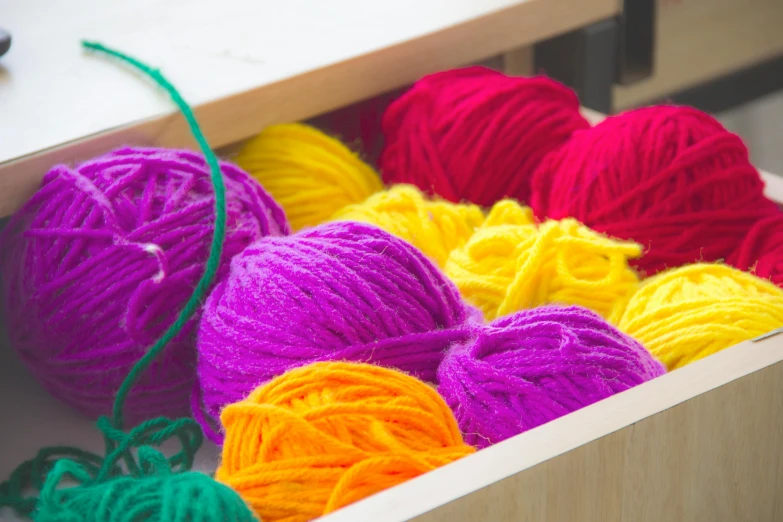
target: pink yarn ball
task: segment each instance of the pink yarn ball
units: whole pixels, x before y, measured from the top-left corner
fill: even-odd
[[[44,178],[41,188],[8,224],[0,237],[0,263],[7,328],[11,343],[28,368],[54,396],[90,417],[110,413],[114,394],[128,371],[176,318],[203,273],[213,233],[214,195],[208,168],[201,156],[188,151],[124,148],[72,168],[62,165],[52,168]],[[190,321],[134,386],[127,400],[125,415],[129,421],[161,415],[178,415],[188,411],[189,396],[195,376],[194,320]],[[227,235],[217,280],[224,278],[231,258],[261,236],[286,234],[289,230],[283,211],[260,186],[236,166],[221,163],[227,198]]]

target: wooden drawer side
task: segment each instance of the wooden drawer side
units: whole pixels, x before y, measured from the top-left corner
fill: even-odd
[[[549,520],[666,522],[774,521],[783,511],[779,490],[783,476],[783,386],[783,334],[744,343],[581,410],[325,517],[324,522],[371,520],[375,522],[441,522]]]

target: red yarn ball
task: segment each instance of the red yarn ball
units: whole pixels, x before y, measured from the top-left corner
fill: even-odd
[[[544,156],[564,143],[575,130],[589,128],[589,123],[579,114],[579,101],[572,90],[546,77],[523,78],[513,77],[482,67],[468,67],[429,75],[416,82],[411,89],[389,106],[383,117],[382,125],[386,142],[379,161],[380,170],[386,183],[409,183],[454,202],[465,200],[487,206],[507,196],[523,201],[528,199],[531,174]]]
[[[757,221],[778,211],[776,205],[763,196],[764,184],[758,172],[750,163],[747,149],[739,137],[729,132],[714,118],[696,109],[672,106],[657,106],[631,111],[610,117],[591,129],[574,134],[571,140],[546,157],[533,177],[531,205],[537,216],[557,219],[573,217],[594,229],[615,237],[634,240],[646,248],[645,256],[633,263],[649,276],[664,269],[698,261],[714,261],[724,259],[734,250]]]
[[[776,285],[783,288],[783,211],[760,221],[754,225],[740,245],[727,260],[729,264],[741,270],[751,272],[759,277],[771,280]]]

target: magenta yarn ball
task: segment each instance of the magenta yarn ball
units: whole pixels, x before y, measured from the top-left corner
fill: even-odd
[[[9,222],[0,237],[0,256],[5,314],[10,342],[25,364],[51,394],[92,418],[110,412],[114,395],[130,369],[175,319],[203,274],[214,229],[214,194],[207,165],[201,156],[189,151],[123,148],[70,168],[60,164],[46,174],[39,190]],[[129,421],[161,415],[177,415],[188,412],[189,398],[195,376],[195,322],[193,318],[138,381],[128,397],[125,414]],[[256,182],[235,166],[221,162],[227,198],[227,235],[217,279],[225,277],[229,259],[262,236],[288,234],[289,228],[282,210]]]
[[[401,370],[426,381],[435,381],[438,366],[451,343],[466,339],[479,313],[464,304],[455,286],[422,254],[411,245],[374,226],[349,222],[338,222],[307,229],[289,237],[268,237],[260,240],[232,260],[230,273],[226,280],[216,286],[206,302],[198,334],[198,389],[194,396],[193,412],[208,436],[216,442],[221,443],[218,420],[221,409],[226,405],[241,400],[255,388],[290,369],[317,361],[340,360],[372,363]]]
[[[595,313],[580,307],[544,306],[500,318],[481,329],[473,339],[453,347],[446,356],[439,370],[439,391],[454,412],[467,443],[482,448],[506,439],[664,374],[666,369],[637,341],[622,333]]]

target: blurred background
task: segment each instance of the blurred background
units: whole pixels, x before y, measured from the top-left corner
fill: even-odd
[[[568,33],[485,60],[479,63],[520,77],[541,73],[557,79],[576,90],[584,106],[605,114],[663,102],[690,105],[715,115],[728,129],[740,135],[750,149],[752,161],[758,168],[776,173],[783,173],[783,23],[783,0],[620,0],[622,14],[614,18],[601,20]],[[387,104],[404,90],[399,90],[315,119],[313,124],[334,130],[348,141],[355,140],[371,161],[380,150],[381,143],[376,141],[380,117]]]
[[[779,173],[783,172],[783,29],[783,0],[625,0],[622,19],[603,21],[520,52],[529,54],[533,70],[548,72],[574,86],[587,106],[603,112],[612,112],[666,100],[694,106],[714,114],[732,131],[741,135],[749,147],[753,161],[761,169]],[[511,57],[525,68],[524,58]],[[613,45],[617,51],[616,58],[609,50]]]
[[[783,92],[778,91],[753,101],[742,104],[734,108],[722,112],[718,114],[720,120],[729,129],[743,137],[751,152],[752,159],[757,167],[771,172],[780,174],[783,170]]]
[[[599,23],[543,44],[533,50],[533,69],[549,71],[577,88],[587,106],[606,113],[666,100],[694,106],[715,114],[725,126],[745,139],[757,168],[779,173],[783,172],[783,22],[783,0],[624,0],[624,19]],[[608,47],[613,39],[619,55],[616,62],[596,67],[601,61],[602,47]],[[604,78],[596,77],[603,68]],[[580,63],[585,72],[578,72]]]

